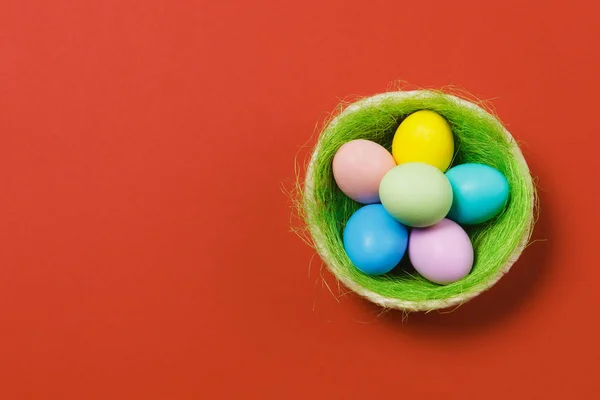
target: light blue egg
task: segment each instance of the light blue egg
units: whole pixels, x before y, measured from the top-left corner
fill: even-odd
[[[499,214],[503,209],[508,201],[509,191],[508,182],[504,175],[494,168],[483,164],[469,163],[455,166],[445,173],[451,184],[453,192],[453,203],[448,215],[449,218],[461,224],[470,225],[478,224],[489,220]]]
[[[406,251],[408,242],[408,232],[406,227],[394,219],[384,208],[381,204],[371,204],[358,209],[348,220],[343,233],[343,241],[345,250],[351,261],[359,270],[368,275],[380,275],[389,272],[400,262]]]

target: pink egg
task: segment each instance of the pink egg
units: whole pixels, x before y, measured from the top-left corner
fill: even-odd
[[[364,204],[379,203],[379,186],[382,179],[385,174],[396,165],[391,153],[382,146],[374,142],[360,139],[348,142],[341,146],[335,154],[332,165],[334,178],[338,186],[347,196],[360,203]]]
[[[457,281],[468,275],[472,268],[474,256],[473,248],[470,239],[465,231],[456,223],[448,219],[444,219],[435,225],[425,228],[416,228],[411,231],[408,250],[410,260],[413,266],[422,276],[431,281],[443,285]]]

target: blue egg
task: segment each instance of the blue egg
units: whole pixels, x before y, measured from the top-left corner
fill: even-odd
[[[343,233],[344,248],[351,261],[359,270],[368,275],[380,275],[391,271],[400,261],[406,252],[408,241],[408,232],[406,227],[394,219],[384,208],[381,204],[371,204],[358,209],[348,220]]]
[[[494,168],[483,164],[469,163],[455,166],[445,173],[451,184],[453,192],[453,203],[447,217],[458,223],[468,225],[478,224],[489,220],[499,214],[503,209],[508,201],[509,191],[508,182],[504,175]]]

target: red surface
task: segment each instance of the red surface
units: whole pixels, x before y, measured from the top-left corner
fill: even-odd
[[[434,398],[595,398],[600,330],[595,313],[600,300],[596,229],[598,225],[598,105],[600,59],[598,7],[594,2],[455,1],[451,2],[303,1],[297,4],[281,1],[5,1],[0,6],[0,399],[325,399]],[[482,98],[490,98],[522,146],[541,187],[542,214],[534,237],[547,240],[533,244],[511,273],[488,293],[452,314],[412,315],[404,324],[397,312],[377,319],[378,309],[350,295],[337,302],[319,279],[317,260],[307,275],[313,252],[289,232],[289,205],[280,187],[293,181],[295,156],[307,157],[301,148],[340,96],[378,93],[399,78],[417,86],[460,85]]]

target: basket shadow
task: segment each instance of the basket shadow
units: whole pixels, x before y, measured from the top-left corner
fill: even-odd
[[[539,192],[539,199],[544,209],[535,225],[531,242],[511,269],[497,284],[476,298],[457,308],[433,311],[428,313],[411,313],[407,315],[401,311],[392,310],[380,319],[392,324],[397,324],[398,328],[412,330],[432,335],[446,335],[451,332],[460,335],[465,335],[501,322],[515,311],[536,293],[536,288],[540,287],[549,273],[553,236],[551,216],[551,204],[545,202],[545,193]]]

